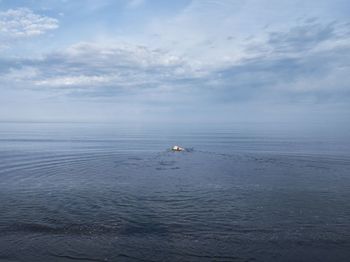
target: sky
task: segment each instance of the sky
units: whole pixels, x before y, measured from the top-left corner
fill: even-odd
[[[195,123],[274,122],[350,122],[350,0],[179,0],[175,1],[145,0],[0,0],[0,121],[65,121]]]

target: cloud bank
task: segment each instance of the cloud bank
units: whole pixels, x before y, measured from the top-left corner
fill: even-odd
[[[63,42],[57,47],[41,52],[16,54],[15,49],[0,58],[0,79],[4,112],[0,117],[4,117],[10,112],[20,118],[25,110],[11,109],[10,103],[21,101],[24,93],[28,99],[29,117],[49,117],[83,119],[102,119],[107,121],[151,119],[162,121],[170,117],[176,121],[215,121],[256,120],[263,119],[278,120],[310,115],[308,119],[339,116],[343,120],[349,115],[350,89],[350,38],[349,21],[331,8],[334,4],[324,0],[319,6],[325,6],[314,12],[314,6],[305,7],[310,14],[281,18],[281,14],[269,13],[260,18],[261,24],[254,20],[256,15],[261,15],[258,8],[253,5],[256,1],[248,1],[244,5],[230,1],[191,1],[170,18],[151,16],[147,23],[138,26],[146,32],[137,35],[130,30],[120,35],[113,34],[128,29],[128,25],[115,31],[94,31],[93,37],[80,37],[79,41]],[[0,12],[0,31],[3,38],[31,38],[56,29],[66,39],[68,32],[57,26],[66,21],[59,21],[48,14],[37,14],[27,8],[5,10]],[[132,1],[125,3],[123,10],[139,10],[150,8],[148,1]],[[283,14],[288,4],[276,3],[275,8]],[[98,16],[109,13],[100,7]],[[77,115],[69,114],[61,108],[68,108]],[[72,32],[86,25],[89,21],[85,21]],[[61,19],[71,19],[66,13]],[[38,113],[42,108],[46,108],[46,113]],[[300,15],[301,10],[295,10],[294,14]],[[326,15],[326,6],[332,16]],[[110,9],[113,3],[105,2]]]

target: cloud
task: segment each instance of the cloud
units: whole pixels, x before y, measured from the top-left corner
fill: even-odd
[[[176,15],[168,18],[155,18],[148,28],[156,38],[155,44],[163,48],[175,50],[177,54],[189,57],[209,67],[213,65],[228,64],[248,58],[253,58],[263,52],[269,51],[274,53],[283,52],[300,52],[307,51],[321,44],[326,44],[328,40],[335,41],[335,36],[339,27],[339,21],[345,21],[344,17],[337,17],[345,10],[340,10],[346,1],[341,0],[332,1],[322,0],[317,2],[297,0],[293,2],[273,0],[253,0],[241,1],[219,0],[192,0],[189,5]],[[344,24],[344,29],[350,26]]]
[[[315,47],[319,44],[323,42],[334,38],[335,34],[334,29],[335,23],[330,23],[325,25],[318,23],[309,23],[296,26],[290,29],[286,32],[274,32],[270,33],[269,38],[269,44],[274,47],[275,51],[282,52],[302,52],[307,51]]]
[[[259,42],[259,48],[251,47],[245,51],[250,52],[250,48],[254,49],[254,56],[245,58],[230,65],[224,66],[218,69],[212,74],[215,86],[222,91],[216,93],[225,102],[254,101],[272,101],[298,104],[299,102],[322,103],[329,101],[350,101],[350,76],[346,73],[350,68],[350,35],[344,32],[344,24],[340,23],[303,23],[284,31],[267,32],[266,42]]]
[[[40,35],[45,33],[48,31],[58,28],[58,20],[54,18],[49,17],[40,15],[34,13],[30,9],[24,8],[20,8],[18,9],[10,9],[6,11],[0,12],[0,37],[7,39],[14,39],[31,37]]]
[[[106,90],[110,94],[114,94],[122,92],[129,93],[142,92],[150,90],[155,93],[164,92],[168,92],[177,88],[181,91],[179,87],[186,85],[192,79],[199,79],[204,73],[193,68],[182,59],[162,50],[155,50],[149,49],[143,46],[137,46],[118,44],[104,46],[97,43],[79,43],[63,50],[50,53],[40,58],[28,59],[20,59],[4,60],[0,61],[4,66],[0,68],[0,81],[14,84],[20,87],[35,90],[52,90],[52,92],[62,92],[59,90],[65,90],[65,94],[69,93],[73,94],[79,92],[80,95],[84,95],[84,92],[90,95],[93,94],[97,97],[106,95]]]
[[[314,102],[325,102],[330,100],[339,101],[350,101],[350,89],[348,85],[350,78],[346,72],[350,69],[349,58],[350,60],[350,46],[324,51],[305,54],[302,56],[286,57],[282,56],[270,57],[263,56],[241,62],[240,64],[225,68],[216,72],[216,86],[222,91],[217,93],[222,100],[227,102],[238,101],[261,101],[292,102],[296,104],[307,100]]]

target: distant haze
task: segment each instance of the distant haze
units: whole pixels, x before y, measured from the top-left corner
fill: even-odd
[[[44,1],[0,0],[0,121],[62,121],[179,123],[231,123],[237,121],[306,123],[311,121],[330,123],[350,123],[350,4],[349,0],[292,1],[270,0],[249,0],[245,1],[225,0],[162,1],[158,0],[56,0]]]

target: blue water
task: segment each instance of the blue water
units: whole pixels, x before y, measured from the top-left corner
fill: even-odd
[[[350,254],[350,138],[348,130],[336,127],[308,126],[296,126],[284,124],[240,124],[225,126],[154,126],[78,123],[0,123],[0,261],[189,261],[348,261]],[[187,152],[172,152],[168,149],[176,144],[189,148]]]

